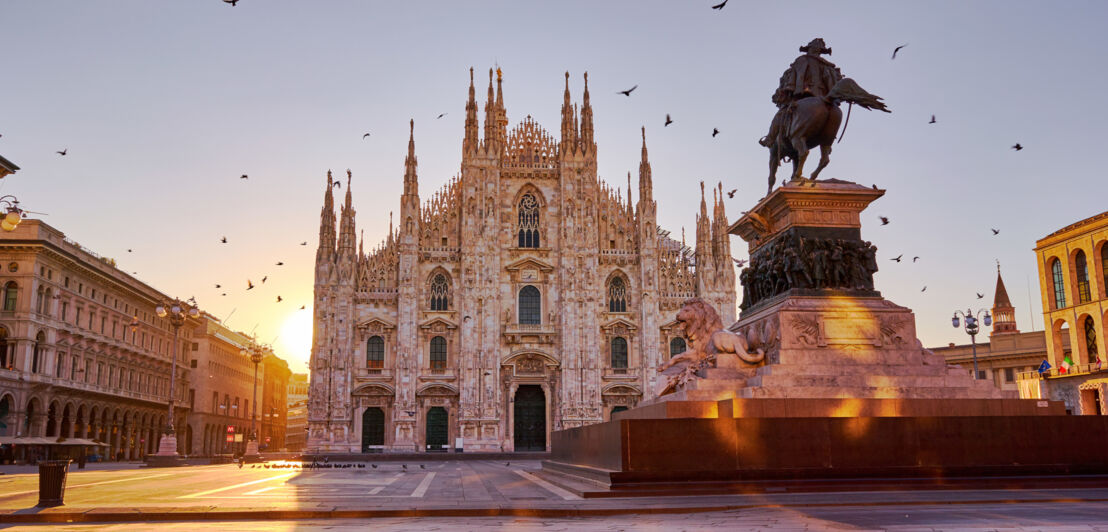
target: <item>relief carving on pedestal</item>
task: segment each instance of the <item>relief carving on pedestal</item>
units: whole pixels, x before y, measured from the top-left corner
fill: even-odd
[[[889,315],[880,317],[880,324],[881,342],[885,345],[895,345],[899,346],[904,344],[905,326],[910,320],[904,316],[898,315]]]
[[[819,327],[819,319],[817,315],[804,313],[806,314],[794,314],[790,316],[789,324],[794,336],[798,342],[808,345],[820,345],[822,342]]]

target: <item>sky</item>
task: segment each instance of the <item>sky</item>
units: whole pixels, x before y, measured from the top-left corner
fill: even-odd
[[[636,192],[641,126],[645,125],[661,227],[694,238],[701,179],[739,192],[725,204],[732,221],[765,194],[768,154],[758,143],[775,111],[770,99],[781,74],[810,39],[822,36],[834,52],[829,59],[867,90],[883,97],[893,114],[854,109],[847,134],[821,176],[877,185],[888,192],[863,213],[862,235],[880,249],[876,286],[888,300],[914,309],[919,337],[927,347],[969,342],[964,332],[950,327],[953,310],[991,305],[998,260],[1022,330],[1043,330],[1034,242],[1065,225],[1108,210],[1100,142],[1108,107],[1090,103],[1108,83],[1101,37],[1108,4],[1097,2],[732,2],[712,11],[712,1],[408,2],[241,0],[235,8],[218,0],[6,1],[1,4],[0,153],[23,169],[0,182],[0,194],[15,194],[35,215],[168,295],[196,297],[202,308],[274,345],[294,371],[305,371],[310,352],[313,269],[326,171],[353,171],[354,208],[368,247],[386,237],[389,211],[399,211],[409,119],[414,119],[421,197],[425,198],[459,172],[469,68],[478,70],[478,104],[483,110],[487,69],[501,67],[510,127],[529,115],[557,136],[566,70],[574,100],[580,102],[583,72],[588,70],[601,178],[622,188],[630,170]],[[745,258],[745,243],[732,236],[733,255]],[[890,262],[900,253],[920,261]],[[630,98],[615,93],[639,85]]]

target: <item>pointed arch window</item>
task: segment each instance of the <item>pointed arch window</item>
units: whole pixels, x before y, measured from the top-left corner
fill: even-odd
[[[611,367],[614,369],[627,369],[628,365],[628,347],[626,339],[622,337],[614,337],[611,342]]]
[[[670,340],[670,356],[671,358],[682,353],[686,351],[686,343],[684,339],[680,337],[676,337]]]
[[[624,281],[621,277],[615,277],[609,282],[608,293],[609,312],[627,312],[626,289],[626,285]]]
[[[3,311],[15,311],[16,309],[18,299],[18,287],[15,281],[10,281],[4,285],[4,294]]]
[[[1053,300],[1055,308],[1058,309],[1064,308],[1066,304],[1064,289],[1064,277],[1063,277],[1061,261],[1055,257],[1051,265],[1052,277],[1052,286],[1054,295]]]
[[[523,195],[520,201],[518,211],[518,247],[523,248],[536,248],[540,247],[540,233],[539,229],[540,221],[539,205],[534,195],[529,193]]]
[[[372,369],[382,369],[384,358],[384,339],[380,336],[375,335],[368,339],[367,344],[366,358],[367,362],[367,368]]]
[[[538,289],[533,286],[529,285],[523,287],[520,291],[518,296],[519,312],[519,323],[536,325],[541,324],[541,296]]]
[[[1078,250],[1074,258],[1075,271],[1076,275],[1077,293],[1078,304],[1089,302],[1091,299],[1089,277],[1086,256],[1083,250]]]
[[[447,358],[446,341],[444,337],[440,336],[436,336],[431,339],[430,346],[430,368],[434,371],[441,371],[446,369],[447,363]]]
[[[432,311],[444,311],[448,310],[450,293],[450,287],[444,275],[440,273],[435,275],[431,283],[430,290],[430,306]]]

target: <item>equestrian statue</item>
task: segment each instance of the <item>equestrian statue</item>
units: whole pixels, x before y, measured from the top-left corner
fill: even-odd
[[[770,150],[768,187],[767,195],[771,192],[776,181],[777,168],[782,161],[791,160],[793,164],[792,181],[803,180],[802,172],[809,151],[818,146],[821,154],[819,164],[810,177],[813,182],[827,164],[843,116],[839,106],[843,101],[851,105],[846,116],[849,122],[849,111],[854,103],[866,109],[889,112],[881,98],[864,90],[850,78],[844,78],[836,66],[820,55],[833,53],[820,37],[799,48],[805,54],[798,57],[782,75],[778,88],[771,99],[779,108],[771,123],[769,133],[758,142]]]

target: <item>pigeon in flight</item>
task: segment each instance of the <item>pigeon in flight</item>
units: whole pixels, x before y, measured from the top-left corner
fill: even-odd
[[[892,59],[895,60],[898,52],[908,44],[906,43],[895,47],[894,51],[892,55]]]
[[[300,244],[302,246],[306,246],[307,244],[307,242],[305,241]]]
[[[339,181],[334,181],[333,185],[332,186],[339,188],[341,188],[341,182]]]
[[[227,241],[227,237],[223,236],[222,235],[221,240],[220,238],[221,243],[225,244],[229,241]]]
[[[229,4],[233,7],[236,5],[239,0],[223,0],[224,2]]]
[[[364,134],[362,138],[364,140],[366,138],[371,136],[371,134],[367,132],[367,133]]]
[[[248,286],[247,290],[250,290],[254,288],[252,281],[248,280]]]
[[[711,6],[712,9],[717,10],[722,10],[725,6],[729,0],[724,0],[721,3]]]
[[[976,293],[977,299],[983,299],[984,295],[980,293]]]
[[[616,93],[621,94],[622,94],[629,97],[633,91],[637,89],[637,84],[631,88],[623,91],[619,91]]]
[[[306,309],[306,305],[302,305],[300,308],[300,310],[304,310]]]
[[[221,288],[221,284],[215,284],[215,288],[217,289]]]
[[[926,285],[921,289],[921,293],[926,291],[927,287]]]
[[[440,119],[447,115],[449,113],[441,113],[436,117],[436,121],[438,119]]]
[[[669,125],[674,122],[673,121],[670,116],[671,115],[667,113],[666,116],[666,120],[664,126],[664,127]]]
[[[914,256],[913,259],[913,263],[917,262],[920,257],[918,256]]]
[[[1021,144],[1020,143],[1016,143],[1016,144],[1012,146],[1012,150],[1013,149],[1017,151],[1021,151],[1023,148]]]
[[[743,267],[747,263],[747,259],[739,260],[741,259],[736,259],[732,257],[733,262],[735,263],[737,267]]]
[[[57,155],[58,154],[61,156],[65,156],[67,153],[67,148],[62,149],[64,150],[56,151]]]
[[[734,189],[726,193],[727,194],[729,199],[734,197],[734,196],[737,191],[737,189]]]
[[[931,117],[930,121],[927,123],[932,124],[936,123],[936,118],[934,114],[932,114]]]
[[[269,276],[265,276],[263,277],[261,282],[264,284],[266,281],[268,277]]]
[[[881,221],[882,222],[881,225],[888,225],[889,223],[889,218],[884,216],[879,216],[879,218]]]
[[[246,174],[242,174],[240,177],[240,179],[248,179],[248,175]]]
[[[280,303],[281,301],[282,303],[283,299],[279,294],[276,299],[276,302]]]
[[[127,252],[130,253],[132,252],[132,249],[127,249]]]
[[[894,258],[889,259],[891,260],[900,263],[903,256],[903,254],[901,254]]]
[[[990,228],[994,236],[999,234],[999,230],[998,230],[994,228]]]
[[[713,138],[717,136],[720,132],[718,129],[719,128],[713,128],[712,136]]]
[[[276,263],[276,266],[283,266],[284,264],[284,263],[279,261],[279,262]]]

